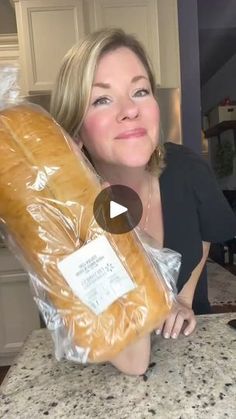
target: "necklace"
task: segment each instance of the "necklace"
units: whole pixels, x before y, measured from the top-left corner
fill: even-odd
[[[143,230],[146,231],[147,225],[149,219],[149,215],[151,203],[152,186],[152,180],[150,177],[149,185],[149,189],[148,200],[146,214],[143,226]]]

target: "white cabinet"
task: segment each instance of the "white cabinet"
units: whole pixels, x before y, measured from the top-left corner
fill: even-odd
[[[157,83],[161,84],[160,73],[160,62],[159,41],[158,18],[158,5],[156,0],[87,0],[87,8],[90,30],[91,31],[104,27],[120,27],[128,33],[134,34],[144,45],[152,61],[155,73]]]
[[[181,87],[180,65],[179,44],[178,7],[178,0],[157,0],[158,8],[158,28],[159,32],[160,52],[160,61],[161,87]]]
[[[22,78],[21,83],[22,93],[27,95],[32,92],[50,91],[54,83],[62,58],[69,48],[80,39],[85,33],[92,32],[103,27],[121,27],[127,32],[135,35],[144,45],[152,61],[157,83],[160,87],[180,87],[179,37],[178,26],[177,0],[14,0],[15,4],[20,54],[20,61]]]
[[[83,4],[82,0],[15,0],[15,5],[20,52],[20,58],[22,77],[21,84],[23,93],[28,94],[29,92],[46,91],[51,90],[61,61],[68,49],[82,37],[84,33],[83,12]]]
[[[144,45],[153,64],[157,84],[162,87],[180,87],[180,71],[179,48],[178,15],[177,0],[85,0],[85,5],[84,10],[85,16],[85,20],[90,32],[105,27],[119,27],[123,29],[128,33],[134,34]]]
[[[9,249],[0,248],[0,365],[10,365],[22,346],[26,338],[32,330],[40,328],[40,319],[38,310],[32,296],[30,288],[28,275],[23,271],[19,263],[8,250]]]

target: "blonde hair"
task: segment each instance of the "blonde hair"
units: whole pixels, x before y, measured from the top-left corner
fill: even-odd
[[[75,45],[68,51],[63,60],[58,74],[52,94],[50,110],[51,114],[62,127],[74,138],[78,135],[88,108],[90,99],[91,91],[97,65],[102,56],[108,52],[121,47],[126,47],[133,51],[143,64],[148,76],[151,86],[152,92],[155,96],[156,86],[155,79],[151,64],[147,55],[142,45],[133,35],[127,34],[122,29],[110,28],[105,28],[88,35],[79,43]],[[159,174],[164,166],[164,151],[161,144],[151,157],[147,168],[152,172]],[[92,162],[87,150],[86,155]]]

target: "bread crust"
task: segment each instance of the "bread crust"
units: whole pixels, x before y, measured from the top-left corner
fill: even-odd
[[[0,217],[21,250],[22,256],[28,265],[37,276],[51,303],[57,310],[61,317],[68,335],[72,336],[73,344],[89,350],[88,362],[99,362],[110,360],[128,345],[153,330],[166,317],[171,307],[170,293],[162,279],[157,275],[142,246],[133,232],[113,235],[103,231],[96,221],[93,214],[93,204],[96,197],[101,190],[100,182],[95,174],[88,166],[82,155],[73,152],[65,133],[53,119],[39,108],[29,105],[19,105],[0,112],[0,149],[1,153],[0,168]],[[101,235],[105,235],[123,263],[127,271],[137,287],[110,305],[103,313],[96,315],[74,294],[62,275],[58,267],[59,262],[89,241]]]

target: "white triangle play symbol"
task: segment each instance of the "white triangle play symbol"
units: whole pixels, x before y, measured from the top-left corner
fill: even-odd
[[[127,207],[121,205],[114,201],[110,201],[110,217],[111,219],[116,217],[121,214],[126,212],[127,210],[128,212],[128,208],[125,208]]]

